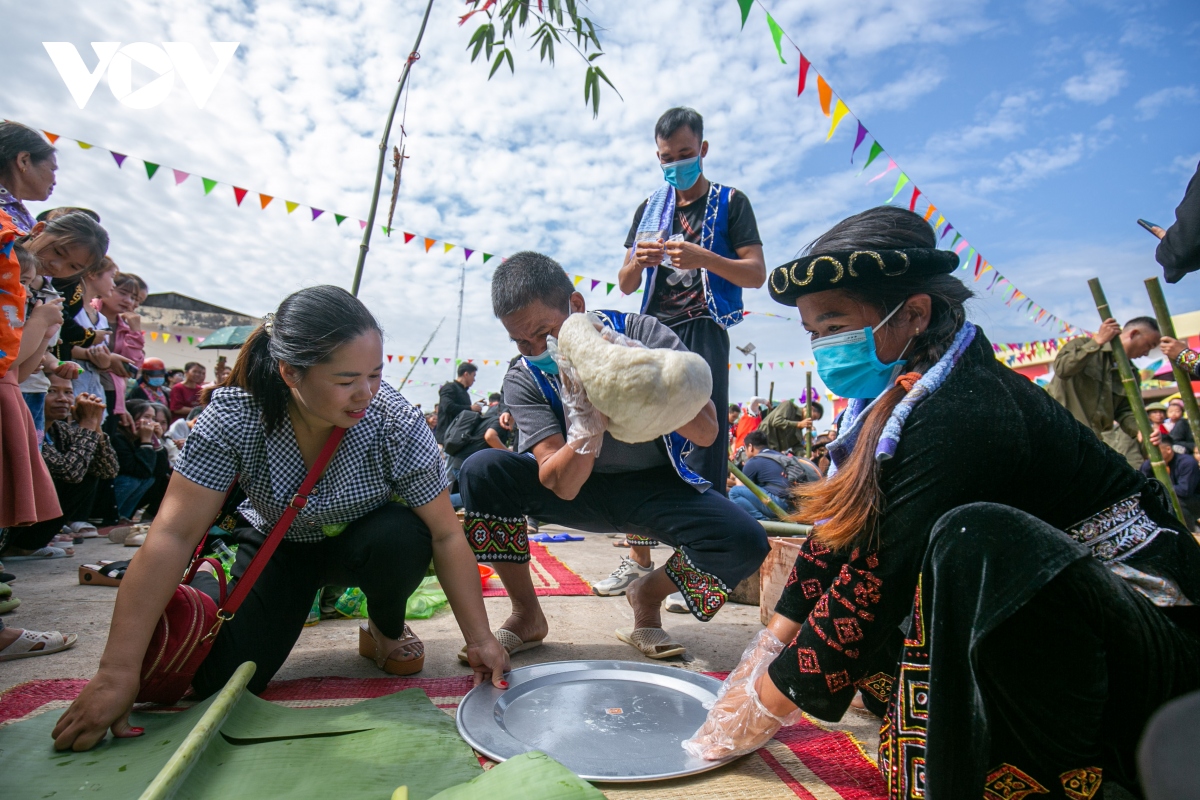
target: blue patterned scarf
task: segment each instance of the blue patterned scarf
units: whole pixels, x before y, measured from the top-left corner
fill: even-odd
[[[884,428],[875,451],[876,462],[882,462],[893,457],[899,441],[904,423],[917,405],[926,399],[943,384],[974,338],[977,326],[966,320],[943,357],[919,379],[894,408]],[[879,398],[865,399],[854,398],[850,400],[842,420],[838,436],[828,447],[831,463],[828,474],[831,478],[837,471],[839,464],[844,464],[853,451],[864,420]]]
[[[649,198],[638,228],[637,233],[666,231],[666,236],[669,237],[673,228],[676,200],[674,188],[665,183]]]

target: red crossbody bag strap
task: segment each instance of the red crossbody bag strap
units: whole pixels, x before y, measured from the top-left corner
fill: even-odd
[[[243,574],[239,579],[228,599],[218,610],[218,617],[225,619],[231,618],[245,600],[257,579],[289,529],[299,510],[306,506],[309,495],[321,476],[346,432],[346,428],[334,427],[316,460],[298,490]]]

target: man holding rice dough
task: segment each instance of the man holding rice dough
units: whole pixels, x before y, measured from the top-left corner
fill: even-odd
[[[558,262],[535,252],[514,254],[498,268],[492,280],[493,309],[523,356],[506,374],[503,397],[521,434],[517,453],[490,449],[467,458],[460,475],[466,533],[479,561],[493,563],[512,601],[513,613],[496,634],[510,654],[540,645],[548,630],[529,575],[526,517],[595,532],[615,532],[646,535],[675,548],[667,563],[629,585],[626,595],[634,612],[634,627],[617,631],[618,637],[652,659],[683,654],[684,648],[661,629],[660,604],[669,593],[682,592],[690,612],[703,622],[713,618],[735,585],[755,571],[766,556],[768,545],[763,528],[684,463],[692,448],[712,445],[719,431],[708,366],[657,319],[639,314],[604,311],[585,316],[585,303]]]

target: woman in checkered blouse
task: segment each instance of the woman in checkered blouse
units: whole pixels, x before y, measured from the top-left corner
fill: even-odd
[[[56,748],[84,750],[101,740],[109,727],[117,737],[141,734],[128,726],[128,714],[139,688],[139,670],[151,634],[191,555],[221,507],[227,489],[235,478],[248,497],[238,510],[251,526],[238,531],[240,545],[233,575],[236,581],[296,491],[335,426],[347,429],[339,448],[236,616],[222,627],[212,650],[194,679],[193,688],[201,698],[219,689],[242,661],[254,661],[258,667],[249,688],[259,693],[283,663],[301,631],[315,592],[326,583],[359,586],[368,598],[371,619],[360,628],[360,652],[392,674],[412,674],[423,666],[424,647],[404,622],[405,604],[433,561],[463,633],[476,683],[488,680],[503,688],[508,656],[490,632],[474,559],[449,500],[448,484],[434,439],[422,415],[382,379],[382,336],[376,321],[362,303],[339,287],[317,286],[294,293],[248,339],[227,382],[215,391],[188,438],[168,490],[145,543],[123,579],[99,671],[55,727]],[[194,585],[215,595],[218,589],[211,575],[199,575]]]

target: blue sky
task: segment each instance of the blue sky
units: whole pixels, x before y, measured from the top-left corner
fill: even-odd
[[[918,186],[989,261],[1046,309],[1082,326],[1096,324],[1085,280],[1099,275],[1118,315],[1149,312],[1141,280],[1158,273],[1152,238],[1133,223],[1139,216],[1167,225],[1200,156],[1200,9],[1188,2],[961,2],[952,7],[887,0],[807,0],[766,4],[778,21]],[[654,119],[669,105],[692,104],[706,117],[709,177],[747,192],[758,215],[769,265],[783,262],[835,221],[888,199],[894,176],[869,184],[848,162],[855,126],[848,119],[829,144],[813,86],[795,99],[796,54],[785,46],[786,67],[776,58],[761,7],[741,32],[736,0],[592,3],[607,52],[601,62],[625,99],[606,92],[598,120],[583,105],[581,64],[565,50],[553,69],[520,52],[515,77],[470,64],[464,49],[471,30],[456,25],[460,2],[437,3],[414,75],[408,110],[409,152],[395,226],[496,254],[536,248],[557,257],[570,272],[615,280],[632,211],[659,182],[651,135]],[[8,75],[0,115],[122,152],[356,218],[365,217],[382,119],[424,6],[418,0],[164,4],[99,0],[85,6],[9,4]],[[238,209],[225,185],[206,198],[195,178],[178,187],[67,144],[53,204],[84,203],[104,213],[118,264],[147,278],[154,291],[178,291],[255,314],[267,313],[288,291],[321,282],[350,285],[357,248],[355,225],[290,218],[277,203],[260,212],[252,196]],[[160,107],[140,111],[119,104],[102,81],[85,109],[78,109],[40,43],[72,41],[92,66],[91,41],[191,41],[211,66],[208,41],[241,41],[241,47],[204,109],[198,109],[180,84]],[[443,313],[451,315],[429,352],[452,355],[461,249],[445,254],[376,237],[361,295],[387,328],[386,352],[415,355]],[[486,267],[476,255],[469,263],[462,355],[499,360],[515,352],[489,310]],[[753,340],[765,362],[811,358],[799,324],[754,316],[730,332],[735,345]],[[976,301],[971,315],[995,341],[1023,341],[1052,335],[993,298]],[[1200,310],[1200,276],[1166,289],[1174,311]],[[768,371],[778,397],[800,391],[802,370]],[[636,300],[584,293],[592,307],[635,308]],[[785,313],[763,290],[747,294],[748,309]],[[752,380],[746,370],[732,373],[732,397],[748,399]],[[450,370],[429,365],[413,373],[417,380],[443,381]],[[498,388],[503,370],[487,367],[480,386]],[[434,389],[410,387],[410,397],[430,405]]]

